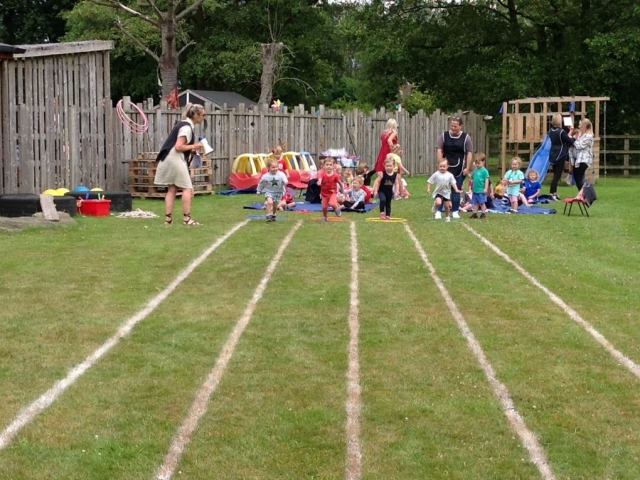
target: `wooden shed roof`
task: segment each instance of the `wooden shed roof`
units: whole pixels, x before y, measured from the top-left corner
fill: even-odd
[[[26,49],[2,43],[0,43],[0,59],[12,59],[17,54],[24,53]]]
[[[229,108],[236,108],[241,103],[248,107],[257,105],[257,103],[242,95],[231,91],[220,91],[192,90],[188,89],[179,93],[180,106],[184,106],[188,101],[192,103],[201,103],[196,100],[208,101],[214,104],[217,108],[221,109],[225,104]]]
[[[23,48],[2,43],[0,43],[0,53],[6,53],[13,54],[24,53],[25,49]]]
[[[44,44],[22,45],[16,47],[23,49],[24,53],[15,54],[13,58],[25,58],[74,54],[110,50],[114,49],[114,43],[111,41],[81,41],[79,42],[71,42]]]

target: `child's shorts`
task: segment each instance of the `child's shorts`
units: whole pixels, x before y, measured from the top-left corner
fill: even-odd
[[[440,198],[443,203],[446,202],[450,202],[451,200],[450,198],[446,198],[442,195],[440,194],[436,194],[435,199],[436,199]]]
[[[508,197],[510,202],[517,202],[519,199],[519,195],[513,195],[509,194]]]
[[[482,193],[474,193],[473,192],[471,201],[472,205],[479,205],[486,204],[486,194]]]
[[[272,199],[274,204],[278,205],[282,197],[282,194],[278,194],[267,192],[265,192],[265,201],[267,198],[271,198]]]

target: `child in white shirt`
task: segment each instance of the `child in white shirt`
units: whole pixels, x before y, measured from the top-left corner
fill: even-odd
[[[448,164],[447,160],[442,160],[438,165],[438,171],[433,174],[427,181],[427,193],[431,195],[431,186],[435,185],[433,193],[434,203],[432,209],[435,219],[441,219],[440,207],[444,204],[445,214],[446,216],[445,221],[449,222],[451,220],[449,214],[451,207],[451,193],[452,189],[457,193],[463,193],[457,186],[455,177],[448,170]]]
[[[365,204],[366,192],[362,187],[364,182],[363,178],[359,176],[355,176],[352,182],[352,188],[345,191],[345,199],[343,203],[344,207],[354,210],[365,210]]]

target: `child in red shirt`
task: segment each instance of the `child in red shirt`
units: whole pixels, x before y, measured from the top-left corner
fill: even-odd
[[[369,203],[371,199],[372,195],[371,188],[370,190],[371,178],[377,173],[374,171],[370,171],[368,165],[364,163],[360,163],[356,169],[356,176],[363,176],[363,182],[362,188],[365,192],[365,203]]]
[[[279,145],[275,145],[272,150],[273,157],[278,163],[278,170],[282,172],[289,178],[288,164],[286,159],[282,157],[283,153],[283,148]]]
[[[323,221],[327,222],[328,206],[331,206],[338,217],[341,216],[341,207],[338,205],[337,198],[338,189],[342,187],[340,176],[335,170],[335,160],[331,157],[327,157],[323,160],[322,167],[323,168],[318,174],[317,184],[320,188],[320,192],[322,207]]]
[[[282,197],[278,206],[279,211],[280,210],[292,210],[296,205],[296,201],[295,203],[294,197],[291,192],[287,191],[286,190]]]

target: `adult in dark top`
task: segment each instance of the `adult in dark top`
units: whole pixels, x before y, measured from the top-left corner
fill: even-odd
[[[473,154],[473,145],[470,135],[462,131],[462,119],[458,117],[451,117],[449,130],[444,132],[438,137],[437,144],[437,157],[438,163],[443,160],[447,160],[448,164],[448,171],[452,173],[455,179],[459,190],[462,190],[465,177],[469,172],[469,168]],[[459,218],[460,194],[452,191],[451,197],[452,205],[452,218]]]
[[[200,225],[191,218],[191,202],[193,194],[193,187],[188,165],[189,157],[203,147],[201,143],[195,141],[195,136],[193,131],[194,125],[202,123],[205,118],[205,108],[201,105],[189,103],[183,108],[182,121],[177,122],[161,149],[157,158],[154,185],[166,186],[165,207],[165,224],[169,225],[173,223],[172,215],[174,204],[178,189],[182,190],[183,225]]]
[[[569,149],[575,141],[562,127],[563,123],[563,119],[561,113],[557,113],[553,115],[551,122],[552,126],[548,133],[551,144],[549,155],[549,163],[553,170],[553,177],[550,188],[550,196],[555,201],[559,200],[557,193],[557,187],[565,167],[565,161],[569,161]],[[544,172],[540,173],[544,176]]]

